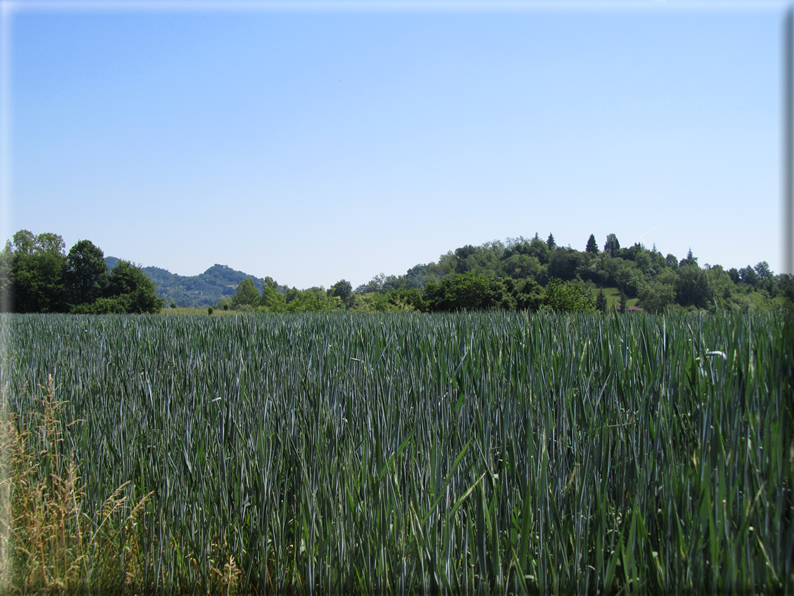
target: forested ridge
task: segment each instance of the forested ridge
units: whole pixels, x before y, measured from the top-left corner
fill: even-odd
[[[213,306],[224,310],[274,312],[300,312],[334,310],[370,312],[486,310],[605,311],[609,309],[608,295],[613,293],[612,305],[626,313],[630,302],[651,313],[685,309],[690,310],[757,312],[780,308],[794,309],[794,284],[790,275],[774,273],[766,262],[726,270],[720,265],[700,264],[691,251],[682,260],[639,243],[623,248],[615,234],[608,234],[602,247],[591,234],[581,249],[557,246],[552,233],[545,241],[538,236],[489,242],[479,246],[467,245],[441,255],[437,261],[413,266],[403,275],[378,275],[354,289],[344,278],[327,289],[319,286],[301,290],[280,285],[270,277],[257,278],[218,263],[199,276],[179,276],[157,267],[141,267],[114,257],[105,257],[100,249],[87,240],[78,241],[67,254],[61,236],[50,233],[36,235],[21,229],[0,255],[0,281],[15,299],[3,307],[19,312],[70,312],[74,313],[159,312],[163,306]]]
[[[775,275],[765,261],[738,269],[700,263],[690,250],[682,260],[639,243],[623,248],[615,234],[608,234],[602,247],[592,234],[583,245],[584,250],[558,246],[552,233],[545,241],[537,233],[530,239],[522,237],[490,242],[477,246],[467,245],[441,255],[437,261],[414,266],[402,275],[378,275],[354,289],[349,281],[341,280],[328,289],[317,287],[306,290],[288,289],[278,292],[276,282],[271,280],[259,291],[251,281],[241,280],[234,296],[221,298],[218,307],[275,312],[300,312],[306,310],[347,310],[368,312],[415,311],[427,312],[487,309],[491,308],[556,311],[606,311],[609,307],[608,294],[617,292],[613,305],[627,313],[629,301],[648,312],[659,313],[671,310],[691,310],[752,312],[794,308],[794,284],[789,274]]]

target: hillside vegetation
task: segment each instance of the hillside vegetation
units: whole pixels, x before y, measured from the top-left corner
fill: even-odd
[[[140,267],[113,257],[104,258],[102,251],[88,240],[79,241],[66,255],[60,235],[47,233],[36,236],[22,229],[0,254],[0,289],[11,290],[15,303],[3,307],[20,312],[157,312],[162,307],[213,307],[223,310],[298,313],[335,310],[359,312],[428,312],[493,309],[562,312],[639,308],[651,313],[680,310],[755,312],[794,308],[794,283],[790,274],[775,275],[766,262],[726,270],[720,265],[700,264],[691,250],[683,260],[638,243],[624,249],[614,234],[609,234],[601,250],[592,234],[582,250],[557,246],[552,234],[543,242],[538,235],[485,243],[480,246],[465,246],[440,256],[438,261],[416,265],[401,275],[380,275],[354,289],[349,281],[342,279],[328,289],[318,286],[301,290],[277,284],[271,277],[258,278],[217,263],[199,276],[180,276],[156,267]]]
[[[317,287],[301,291],[294,289],[276,293],[265,287],[258,294],[250,282],[243,279],[233,297],[222,299],[217,306],[276,312],[299,312],[303,310],[347,310],[361,312],[396,312],[410,310],[425,312],[489,309],[569,311],[605,310],[618,306],[637,306],[652,314],[673,310],[724,310],[740,312],[761,312],[779,308],[794,308],[794,284],[790,275],[773,273],[765,261],[739,269],[699,263],[691,251],[682,259],[638,244],[623,249],[615,234],[608,235],[602,251],[591,234],[583,251],[557,246],[552,234],[543,242],[536,233],[534,238],[489,242],[477,247],[468,245],[442,255],[436,262],[416,265],[401,275],[379,275],[354,290],[350,282],[341,280],[328,289]]]

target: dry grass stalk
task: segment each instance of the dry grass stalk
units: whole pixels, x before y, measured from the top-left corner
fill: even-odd
[[[50,375],[47,385],[39,387],[45,392],[35,436],[41,446],[34,448],[32,432],[19,430],[16,418],[9,418],[4,421],[1,442],[8,461],[8,477],[4,479],[2,490],[8,492],[9,522],[0,530],[8,533],[7,563],[3,580],[3,588],[24,593],[31,591],[58,592],[84,589],[88,591],[117,588],[124,584],[134,584],[141,576],[139,567],[142,563],[135,525],[150,495],[143,498],[128,512],[127,498],[123,493],[127,483],[116,489],[105,501],[101,510],[92,516],[84,508],[84,491],[74,454],[63,454],[63,424],[58,416],[58,410],[65,402],[55,400],[56,388]],[[124,552],[124,569],[120,569],[119,554]],[[123,526],[126,544],[120,544]]]

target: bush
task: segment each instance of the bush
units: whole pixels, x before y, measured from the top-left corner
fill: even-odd
[[[595,312],[595,305],[590,293],[575,283],[552,278],[544,290],[543,304],[549,310],[555,312]]]

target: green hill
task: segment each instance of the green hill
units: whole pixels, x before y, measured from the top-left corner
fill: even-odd
[[[215,264],[203,273],[195,276],[182,276],[158,267],[141,267],[144,272],[157,286],[156,294],[168,304],[173,303],[181,307],[203,307],[216,305],[221,297],[225,295],[234,295],[237,285],[246,278],[252,279],[258,291],[262,290],[265,280],[230,268],[224,265]],[[106,257],[105,260],[109,268],[114,267],[119,259],[115,257]]]

